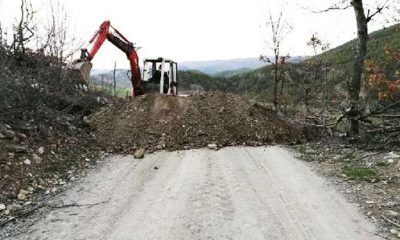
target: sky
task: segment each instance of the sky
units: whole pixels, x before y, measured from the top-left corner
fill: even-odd
[[[179,62],[185,61],[227,59],[258,57],[262,54],[271,56],[271,51],[266,43],[272,37],[265,23],[270,12],[274,17],[282,10],[285,17],[292,25],[293,29],[284,41],[282,46],[283,52],[288,53],[292,56],[301,56],[313,54],[306,43],[313,33],[317,33],[323,41],[329,42],[332,48],[338,46],[356,37],[356,28],[354,13],[351,9],[344,11],[336,11],[320,14],[311,13],[310,9],[317,10],[329,7],[333,0],[197,0],[98,0],[59,0],[65,7],[68,17],[69,32],[76,37],[76,45],[86,45],[103,20],[110,20],[111,24],[139,47],[138,53],[141,61],[145,58],[163,57],[172,59]],[[92,62],[97,69],[109,69],[113,67],[115,60],[118,68],[128,68],[129,64],[125,55],[109,43],[106,43]],[[0,0],[0,23],[5,27],[9,27],[16,22],[19,15],[19,0]],[[37,12],[36,19],[39,23],[45,25],[48,20],[50,12],[49,7],[50,0],[32,0],[34,8]],[[376,30],[383,27],[383,23],[378,21],[371,24],[370,31]]]

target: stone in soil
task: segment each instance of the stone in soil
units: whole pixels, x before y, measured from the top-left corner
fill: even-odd
[[[36,154],[32,154],[32,158],[35,164],[40,164],[42,162],[42,158],[40,157]]]
[[[11,130],[3,130],[2,133],[3,138],[6,139],[13,139],[15,137],[15,133]]]
[[[13,145],[9,147],[9,150],[14,152],[17,153],[27,153],[28,151],[28,146],[26,145]]]
[[[145,149],[141,148],[139,149],[137,149],[134,154],[134,158],[139,159],[144,157],[145,153]]]
[[[9,213],[13,213],[19,209],[21,208],[21,206],[15,203],[14,203],[12,204],[11,204],[7,206],[7,210],[5,210]],[[6,215],[8,215],[7,212]]]
[[[40,155],[44,154],[45,150],[45,148],[44,147],[40,147],[38,150],[38,152]]]
[[[208,144],[207,147],[211,150],[218,150],[218,145],[216,144]]]

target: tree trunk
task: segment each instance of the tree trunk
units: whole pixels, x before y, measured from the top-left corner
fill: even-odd
[[[282,73],[283,70],[281,68],[281,73],[279,75],[279,81],[281,81],[280,97],[282,103],[283,99],[285,84],[285,79],[283,74]]]
[[[116,81],[116,60],[114,64],[113,77],[113,84],[114,96],[117,96]]]
[[[328,93],[328,67],[326,63],[325,67],[324,78],[324,97],[325,95],[324,100],[324,109],[326,110],[328,106],[328,98],[329,100]]]
[[[351,3],[354,9],[357,23],[357,29],[358,41],[356,58],[354,64],[354,70],[352,78],[348,90],[350,98],[350,106],[351,112],[349,113],[351,126],[350,129],[350,134],[353,136],[359,134],[359,121],[355,119],[361,114],[360,105],[360,96],[359,98],[362,82],[362,77],[365,69],[364,64],[367,52],[368,32],[368,22],[365,13],[362,0],[352,0]]]
[[[21,4],[20,9],[21,13],[21,17],[20,21],[18,25],[17,32],[17,40],[13,40],[16,41],[17,41],[16,46],[16,50],[20,51],[23,53],[25,53],[24,39],[24,31],[23,27],[25,14],[25,1],[23,0],[21,0]]]
[[[310,93],[311,89],[307,88],[305,90],[305,95],[304,102],[306,109],[307,114],[311,113],[310,112],[309,105]]]
[[[276,53],[275,57],[274,70],[275,83],[274,86],[274,97],[273,101],[274,109],[277,110],[278,108],[278,85],[279,81],[278,74],[278,59],[279,57]]]

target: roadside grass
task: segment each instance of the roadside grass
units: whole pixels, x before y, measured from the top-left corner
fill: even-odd
[[[345,166],[343,169],[343,173],[349,178],[352,180],[361,181],[371,181],[378,178],[378,174],[375,170],[363,167],[355,166]]]

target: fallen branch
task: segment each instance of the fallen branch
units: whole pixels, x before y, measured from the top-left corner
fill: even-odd
[[[374,232],[367,231],[370,232],[368,233],[375,235],[384,239],[390,240],[391,238],[388,237],[378,233]]]
[[[91,204],[80,204],[74,203],[63,205],[57,206],[46,204],[42,204],[35,207],[29,210],[18,215],[0,223],[0,227],[2,227],[8,224],[17,220],[28,216],[34,213],[35,211],[45,207],[48,207],[52,209],[59,209],[73,207],[90,207],[98,205],[104,204],[110,201],[111,200],[109,200],[105,201]]]
[[[383,151],[381,151],[376,153],[370,154],[368,154],[363,156],[356,159],[355,160],[355,161],[359,161],[366,158],[379,155],[383,153]]]
[[[353,155],[356,151],[355,147],[350,153],[346,154],[343,158],[348,158]]]
[[[184,138],[186,138],[189,130],[193,127],[191,126],[188,128],[187,128],[186,132],[185,130]]]
[[[394,115],[387,114],[385,115],[372,115],[369,117],[374,118],[400,118],[400,115],[392,114]]]
[[[44,207],[46,206],[44,205],[41,205],[37,206],[27,211],[9,219],[0,223],[0,227],[2,227],[18,219],[29,216],[30,215],[35,211]]]
[[[152,131],[148,130],[148,131],[145,132],[152,135],[162,135],[158,132]]]
[[[387,236],[389,235],[386,235],[386,236],[376,232],[372,232],[372,231],[367,230],[365,231],[373,235],[380,237],[384,239],[390,240],[392,239]]]
[[[375,133],[384,133],[395,132],[400,131],[400,127],[384,127],[382,128],[378,128],[366,131],[366,133],[370,133],[368,134]]]
[[[335,124],[334,125],[336,129],[338,125],[341,121],[342,122],[343,119],[347,117],[347,113],[343,113],[339,118],[338,117]]]
[[[74,207],[90,207],[98,205],[104,204],[110,201],[109,200],[105,201],[91,204],[80,204],[74,203],[57,206],[51,205],[45,205],[48,207],[54,209],[58,209]]]
[[[387,106],[380,109],[375,110],[365,115],[361,116],[358,118],[356,119],[358,120],[362,120],[371,116],[375,116],[383,113],[388,110],[397,106],[400,105],[400,100],[397,101]]]
[[[396,132],[398,133],[393,134],[386,139],[384,143],[381,147],[381,148],[385,147],[391,143],[391,140],[399,136],[400,136],[400,132]]]
[[[400,228],[400,224],[396,223],[383,215],[380,216],[389,223],[399,228]]]

